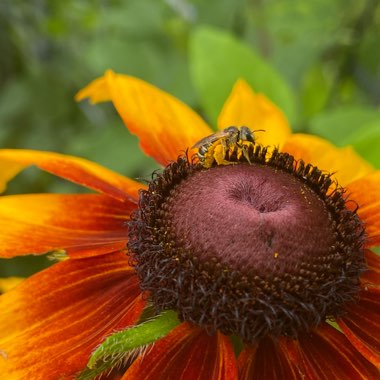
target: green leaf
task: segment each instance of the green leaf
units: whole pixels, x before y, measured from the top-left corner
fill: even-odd
[[[342,332],[341,328],[339,326],[335,321],[331,320],[326,320],[327,323],[334,328],[339,331]]]
[[[331,87],[332,81],[325,73],[321,64],[317,64],[310,69],[307,73],[303,80],[301,92],[302,112],[303,115],[306,119],[315,114],[319,112],[326,104]]]
[[[326,111],[317,115],[310,120],[310,126],[309,131],[329,140],[338,146],[343,146],[353,142],[356,136],[360,136],[366,128],[380,119],[380,111],[374,108],[361,106],[343,106],[335,109]]]
[[[262,92],[284,111],[291,122],[295,120],[295,97],[291,89],[281,76],[262,58],[245,43],[236,39],[230,34],[224,31],[206,26],[195,28],[190,37],[190,68],[194,84],[199,95],[204,109],[211,120],[215,122],[217,116],[229,94],[235,81],[240,78],[246,79],[256,92]]]
[[[136,352],[136,350],[142,349],[151,343],[165,336],[175,327],[180,323],[176,312],[172,311],[166,311],[154,319],[136,326],[114,334],[108,337],[93,353],[87,365],[88,369],[84,371],[79,375],[78,379],[82,380],[91,379],[108,369],[114,367],[127,356]]]
[[[379,152],[380,142],[380,120],[377,120],[376,122],[366,125],[360,128],[346,139],[348,145],[352,145],[357,152],[370,163],[377,168],[380,168],[380,156]]]
[[[119,354],[122,354],[128,351],[151,343],[159,339],[168,334],[168,332],[180,323],[177,317],[177,313],[173,311],[166,311],[156,318],[152,320],[128,329],[114,334],[110,336],[95,350],[90,359],[88,365],[89,368],[93,368],[99,360]]]
[[[294,87],[299,88],[301,81],[310,67],[321,61],[324,67],[337,64],[341,58],[339,49],[335,49],[336,46],[347,46],[349,36],[348,29],[353,21],[360,17],[363,6],[363,1],[343,0],[307,0],[294,0],[290,1],[282,1],[250,2],[256,6],[251,8],[250,14],[246,11],[251,17],[250,21],[247,25],[249,38],[264,47],[270,55],[271,62]],[[335,61],[328,58],[329,50],[333,48]]]

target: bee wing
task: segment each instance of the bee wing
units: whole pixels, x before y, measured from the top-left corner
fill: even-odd
[[[219,131],[215,133],[205,137],[197,142],[192,146],[192,149],[201,147],[202,146],[207,144],[211,144],[221,138],[229,136],[229,134],[223,130],[224,131]]]

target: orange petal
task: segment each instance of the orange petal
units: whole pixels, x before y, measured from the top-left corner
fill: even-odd
[[[121,202],[104,195],[96,194],[65,195],[60,194],[34,194],[30,195],[0,196],[0,257],[11,257],[28,254],[40,254],[55,250],[65,250],[68,254],[72,254],[77,257],[100,254],[124,249],[127,241],[127,229],[126,222],[129,218],[130,213],[136,208],[136,204],[131,202]]]
[[[142,355],[141,354],[127,371],[122,380],[181,379],[202,380],[200,379],[220,380],[224,379],[232,380],[237,379],[237,369],[233,350],[230,342],[228,338],[220,333],[210,336],[201,329],[190,325],[186,323],[183,323],[174,329],[164,338],[158,341]]]
[[[238,359],[239,369],[239,380],[261,379],[270,380],[287,379],[285,380],[299,379],[303,379],[300,375],[296,367],[291,361],[286,351],[279,345],[269,338],[265,338],[253,346],[250,346],[244,349],[240,354]]]
[[[7,182],[12,178],[20,171],[31,165],[35,165],[41,169],[79,184],[106,194],[116,199],[123,200],[131,200],[136,201],[138,198],[138,190],[145,186],[85,159],[56,153],[30,150],[0,150],[0,190],[4,190]]]
[[[298,160],[301,159],[307,163],[311,163],[320,169],[335,173],[334,176],[338,181],[340,185],[344,186],[351,182],[372,172],[373,170],[372,166],[359,156],[351,147],[337,148],[328,141],[316,136],[304,134],[293,134],[288,139],[282,149],[282,151],[287,152],[292,155]]]
[[[262,94],[255,94],[249,85],[244,80],[240,79],[235,84],[230,95],[224,105],[218,119],[218,128],[223,129],[229,126],[246,126],[253,130],[264,128],[265,132],[259,132],[256,134],[257,140],[260,144],[282,146],[291,132],[288,122],[283,112],[267,98]]]
[[[211,129],[192,109],[171,95],[139,79],[126,75],[116,74],[110,70],[102,77],[95,80],[77,94],[76,100],[82,100],[88,98],[94,103],[111,100],[129,130],[139,138],[142,150],[161,164],[166,166],[168,162],[175,159],[188,148],[192,147],[195,142],[212,133]]]
[[[369,362],[351,345],[346,337],[341,332],[330,326],[325,324],[320,326],[313,332],[300,336],[298,340],[288,340],[284,345],[287,349],[297,367],[302,379],[320,380],[343,379],[352,379],[373,380],[378,379],[379,373],[376,367]]]
[[[352,199],[359,205],[358,214],[361,219],[365,222],[366,230],[368,237],[367,247],[380,246],[380,173],[380,169],[370,174],[351,183],[347,186],[350,199]]]
[[[141,314],[144,303],[141,298],[137,277],[129,266],[125,255],[118,253],[75,260],[69,259],[33,276],[14,289],[0,297],[0,372],[3,379],[50,379],[71,378],[85,367],[92,351],[112,332],[134,324]]]
[[[357,304],[350,306],[347,314],[339,320],[337,321],[340,327],[351,342],[360,353],[376,366],[380,367],[380,287],[365,287],[360,294],[360,298]]]
[[[365,256],[367,264],[368,270],[362,273],[360,279],[362,283],[363,284],[376,285],[380,286],[380,256],[370,250],[366,249],[368,250],[365,250]]]

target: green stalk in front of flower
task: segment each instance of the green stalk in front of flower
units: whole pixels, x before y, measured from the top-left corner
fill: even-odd
[[[150,344],[165,336],[175,327],[180,323],[176,312],[168,310],[164,312],[157,317],[141,324],[127,329],[109,336],[105,340],[94,352],[91,356],[87,366],[88,368],[79,375],[78,379],[82,380],[91,379],[98,375],[104,371],[113,367],[117,364],[124,360],[137,351],[139,352]]]

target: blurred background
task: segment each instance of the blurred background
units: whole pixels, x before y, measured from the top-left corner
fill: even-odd
[[[139,151],[137,139],[129,134],[110,103],[92,106],[85,102],[78,104],[72,99],[76,92],[107,69],[140,77],[175,95],[199,112],[213,126],[219,110],[237,78],[243,77],[258,91],[263,92],[284,111],[294,130],[321,135],[340,147],[349,144],[376,167],[380,168],[380,3],[376,0],[241,0],[95,0],[67,1],[35,0],[1,0],[0,6],[0,148],[29,148],[55,151],[85,157],[134,178],[147,178],[157,165]],[[7,194],[38,192],[60,192],[83,191],[73,185],[31,168],[18,176],[9,186]],[[48,264],[47,258],[21,258],[0,261],[0,276],[25,276]]]

